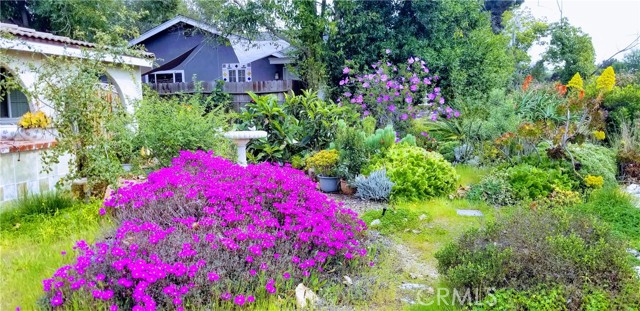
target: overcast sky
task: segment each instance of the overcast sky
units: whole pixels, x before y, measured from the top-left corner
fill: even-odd
[[[626,46],[640,34],[640,0],[526,0],[522,6],[528,8],[535,17],[544,18],[550,23],[560,20],[560,11],[558,7],[558,2],[562,5],[563,15],[569,19],[570,24],[577,26],[590,35],[595,49],[597,62],[607,59],[616,52]],[[533,47],[530,52],[535,60],[539,54],[545,49]]]

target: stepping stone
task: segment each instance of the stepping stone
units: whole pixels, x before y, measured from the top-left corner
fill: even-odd
[[[463,216],[478,217],[484,216],[482,212],[478,210],[464,210],[456,209],[457,215]]]
[[[400,285],[399,288],[403,290],[426,290],[430,287],[428,286],[423,284],[409,283],[404,283]]]

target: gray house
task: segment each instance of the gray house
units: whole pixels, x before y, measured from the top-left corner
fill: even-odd
[[[234,95],[234,102],[249,102],[246,92],[281,94],[298,88],[300,84],[296,76],[289,72],[286,65],[292,63],[292,59],[286,56],[291,47],[286,41],[278,39],[249,40],[236,35],[225,35],[210,25],[182,16],[178,16],[146,32],[137,38],[129,42],[130,46],[141,45],[148,51],[154,53],[157,59],[157,67],[142,73],[142,80],[161,94],[169,94],[195,91],[194,77],[202,83],[200,91],[209,92],[215,87],[216,81],[225,81],[224,90]]]

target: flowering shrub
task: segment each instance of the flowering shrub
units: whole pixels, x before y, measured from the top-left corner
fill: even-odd
[[[308,167],[314,169],[317,174],[324,176],[334,176],[338,162],[339,158],[339,154],[337,150],[334,149],[330,150],[322,150],[316,153],[312,156],[306,161]]]
[[[604,184],[604,178],[601,176],[587,175],[584,179],[584,181],[587,187],[594,188],[602,188]]]
[[[338,83],[346,89],[339,100],[343,103],[351,103],[359,106],[363,116],[372,115],[377,121],[378,126],[385,126],[389,124],[397,125],[396,128],[403,130],[409,128],[411,119],[422,117],[429,117],[434,121],[441,117],[451,118],[458,117],[460,113],[445,104],[445,100],[441,93],[440,88],[435,86],[440,77],[430,75],[425,61],[417,57],[410,57],[405,64],[393,64],[384,58],[371,66],[375,72],[369,73],[357,73],[347,66],[343,70],[344,78]],[[391,50],[387,50],[385,54],[390,54]]]
[[[176,309],[221,305],[226,309],[252,303],[258,297],[266,296],[287,289],[313,274],[321,278],[327,277],[324,271],[337,270],[336,275],[343,275],[343,270],[355,266],[347,264],[367,253],[361,241],[366,226],[353,211],[344,208],[315,190],[315,184],[300,171],[265,163],[242,168],[225,159],[213,156],[212,152],[182,152],[171,166],[150,174],[147,182],[121,189],[105,204],[122,223],[113,235],[94,245],[81,241],[75,247],[78,254],[76,263],[59,268],[52,277],[42,282],[52,307],[74,304],[72,297],[87,297],[114,310],[121,308],[137,310]]]

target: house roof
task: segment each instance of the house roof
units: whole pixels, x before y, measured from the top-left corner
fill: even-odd
[[[56,43],[78,47],[86,47],[93,48],[97,46],[93,43],[84,41],[74,40],[67,37],[54,35],[50,33],[36,31],[36,30],[29,28],[20,27],[14,24],[0,23],[0,32],[4,33],[8,33],[15,36],[25,39],[34,41],[43,42]]]
[[[224,34],[214,27],[205,23],[183,16],[178,16],[151,29],[140,36],[130,41],[129,44],[131,46],[139,44],[169,28],[180,23],[190,25],[215,35],[221,36],[228,39],[238,59],[239,63],[249,63],[262,58],[278,54],[281,55],[286,49],[290,47],[289,43],[280,39],[273,39],[263,38],[256,40],[252,40],[236,35]]]
[[[59,45],[80,48],[95,48],[98,46],[93,43],[85,41],[75,40],[68,37],[55,35],[50,33],[37,31],[34,29],[22,27],[14,24],[0,23],[0,33],[6,33],[24,40],[39,43]],[[140,52],[143,57],[151,58],[155,57],[153,53],[145,52]]]

